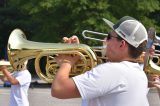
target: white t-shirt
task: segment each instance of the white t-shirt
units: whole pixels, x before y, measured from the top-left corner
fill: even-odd
[[[73,79],[79,91],[82,98],[82,105],[85,106],[149,106],[147,98],[148,89],[147,88],[148,84],[147,83],[147,78],[142,68],[138,63],[134,63],[126,61],[122,61],[124,62],[116,63],[112,63],[110,62],[99,65],[86,73],[78,76],[73,77]]]
[[[29,71],[28,70],[24,70],[22,71],[17,71],[13,73],[13,75],[19,82],[19,84],[15,85],[11,85],[11,89],[10,100],[10,106],[29,106],[28,95],[28,90],[30,85],[31,79],[31,75]]]

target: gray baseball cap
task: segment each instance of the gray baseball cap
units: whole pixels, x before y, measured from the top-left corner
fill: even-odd
[[[133,46],[137,48],[143,41],[148,40],[148,35],[146,29],[142,24],[142,23],[135,19],[129,16],[125,16],[123,17],[115,24],[114,24],[110,21],[104,18],[103,19],[105,22],[106,23],[122,38],[126,41]]]

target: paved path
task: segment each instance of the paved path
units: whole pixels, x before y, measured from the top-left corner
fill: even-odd
[[[36,82],[34,83],[33,81],[31,88],[29,89],[29,93],[28,97],[29,97],[30,106],[81,106],[81,100],[80,98],[76,99],[68,99],[64,100],[58,99],[51,97],[50,86],[51,86],[50,84],[46,84],[42,83],[41,84]],[[10,87],[3,87],[2,83],[0,83],[0,106],[8,106],[9,97]],[[160,101],[158,93],[156,89],[151,89],[149,92],[148,97],[150,105],[151,106],[160,106]]]
[[[29,91],[29,96],[28,94],[30,105],[31,106],[80,106],[81,104],[81,99],[68,99],[64,100],[58,99],[51,97],[50,90],[49,88],[33,88],[35,89],[30,88]],[[10,106],[8,105],[9,97],[10,88],[0,88],[0,106]]]
[[[155,89],[150,89],[149,93],[148,94],[148,98],[150,105],[151,106],[160,106],[160,99],[159,94],[157,90],[158,89],[153,88]]]
[[[51,92],[50,88],[51,84],[46,84],[44,81],[40,80],[36,80],[38,82],[34,82],[36,81],[34,80],[32,80],[31,86],[28,93],[29,100],[30,106],[81,106],[81,100],[80,98],[74,99],[68,99],[64,100],[55,98],[51,96]],[[9,100],[10,91],[10,87],[3,87],[3,81],[2,83],[0,79],[0,106],[9,106],[8,102]]]

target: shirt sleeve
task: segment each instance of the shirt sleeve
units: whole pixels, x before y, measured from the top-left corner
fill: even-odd
[[[24,85],[24,84],[32,82],[31,81],[31,76],[29,72],[27,71],[29,70],[26,70],[18,72],[18,76],[17,74],[16,78],[19,82],[20,85]]]
[[[81,95],[82,99],[89,99],[104,95],[106,95],[112,93],[118,92],[122,92],[126,91],[126,80],[122,77],[119,75],[121,74],[109,68],[111,66],[107,65],[100,65],[85,73],[84,74],[73,77],[73,79]],[[107,66],[108,68],[106,68]]]

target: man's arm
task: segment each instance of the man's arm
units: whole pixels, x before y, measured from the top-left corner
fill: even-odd
[[[53,97],[60,98],[60,99],[75,98],[80,97],[80,94],[77,87],[76,86],[72,78],[69,78],[69,74],[71,69],[72,64],[71,66],[70,61],[67,60],[62,63],[61,64],[59,69],[54,80],[52,84],[52,87],[51,92]]]
[[[59,55],[56,59],[57,64],[60,66],[60,67],[53,82],[52,81],[52,86],[51,93],[53,97],[62,98],[60,99],[73,98],[80,97],[80,94],[77,87],[72,78],[69,78],[69,74],[71,70],[71,68],[80,58],[79,56],[63,55]],[[78,44],[80,43],[78,38],[77,36],[73,36],[70,38],[64,37],[63,39],[64,43],[68,43],[69,44],[74,43]]]
[[[0,71],[2,71],[4,75],[11,84],[14,85],[19,84],[19,81],[11,75],[12,74],[8,71],[6,66],[0,66]]]

